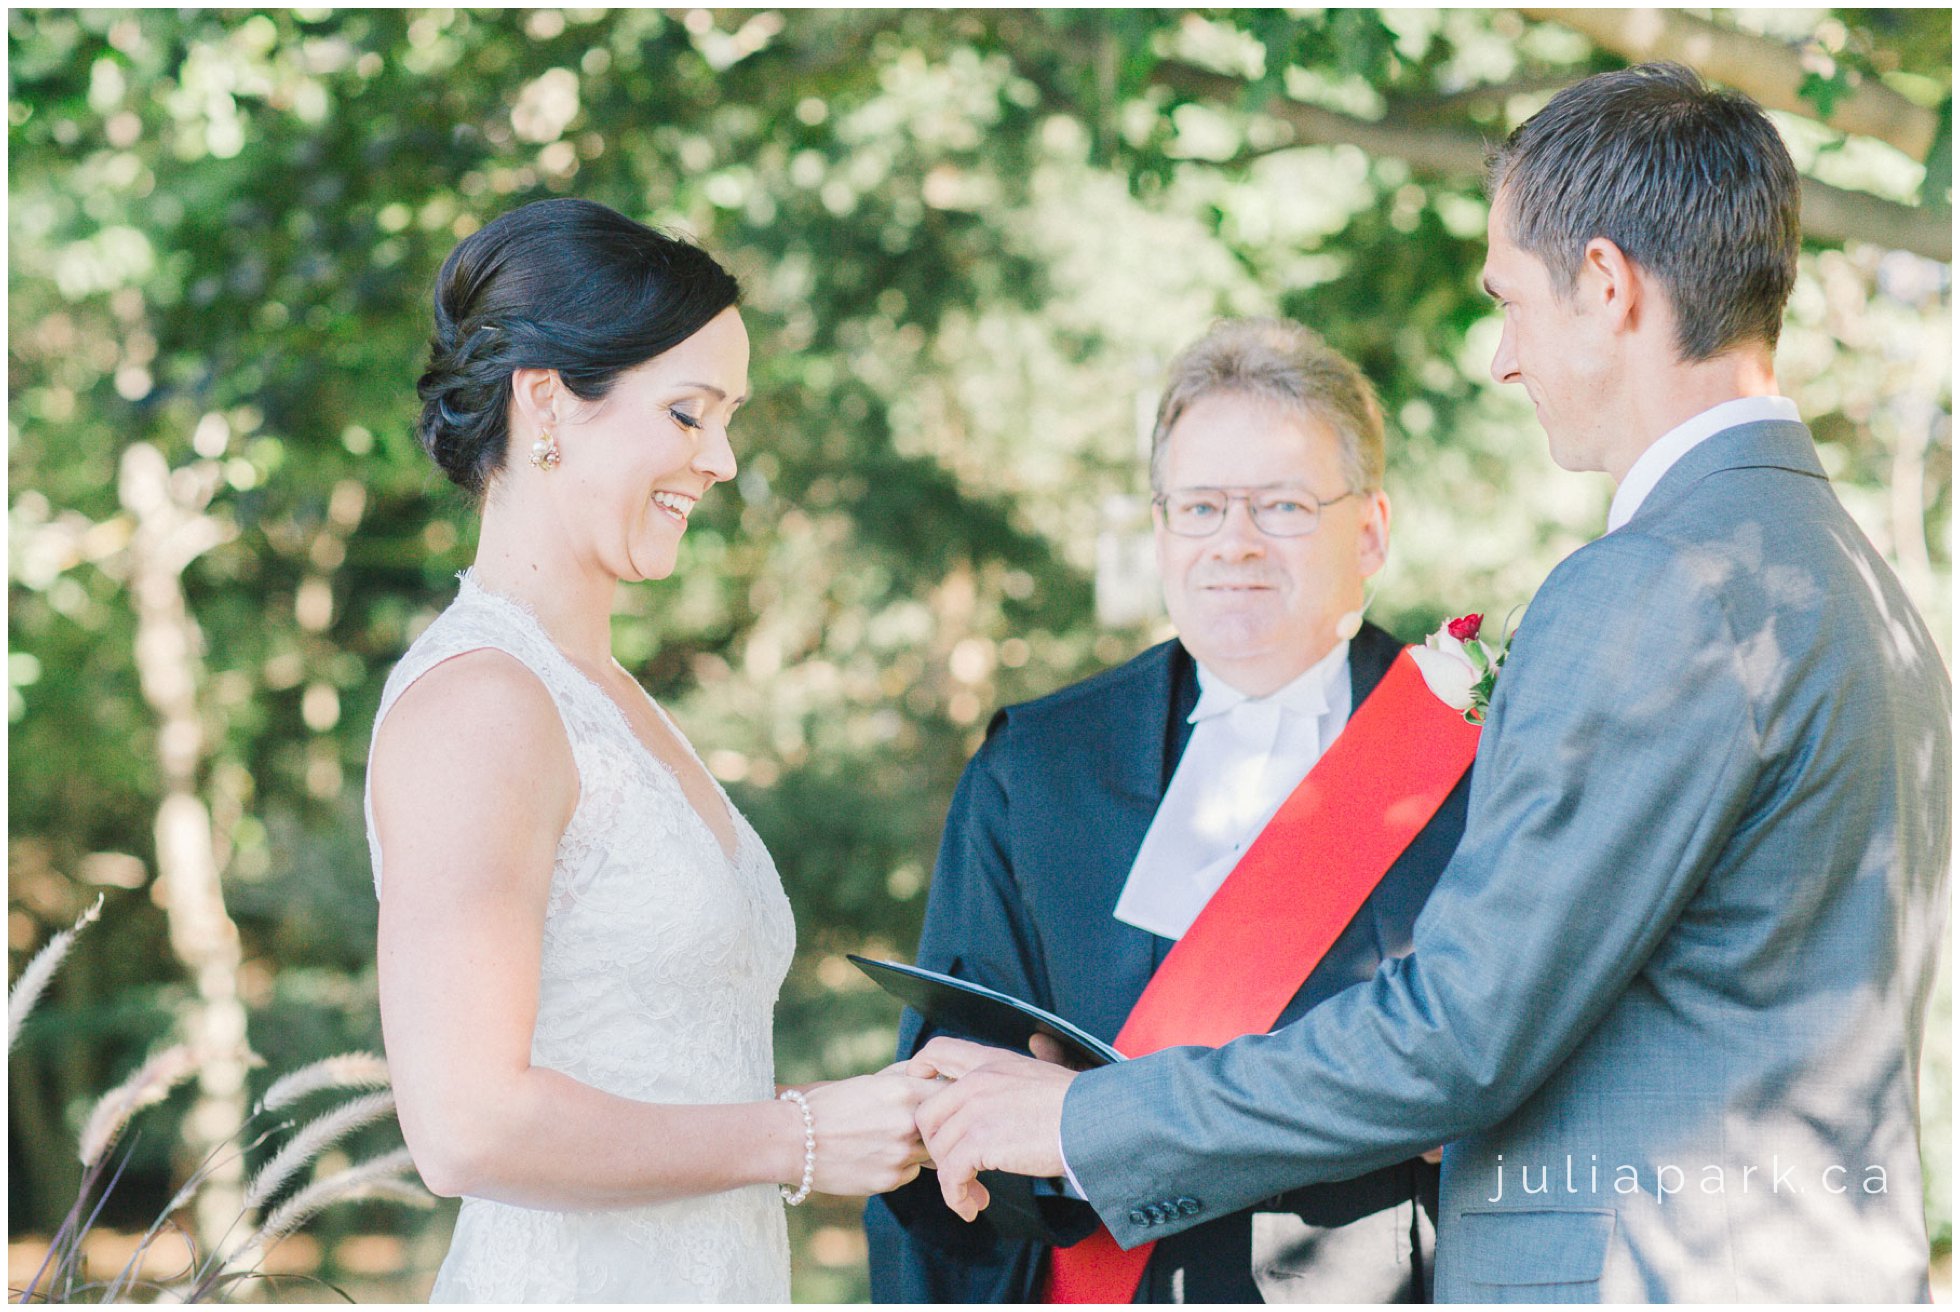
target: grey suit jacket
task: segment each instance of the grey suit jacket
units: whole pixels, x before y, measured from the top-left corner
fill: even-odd
[[[1773,421],[1729,429],[1690,451],[1661,481],[1629,524],[1568,557],[1534,598],[1500,677],[1473,778],[1465,836],[1414,929],[1414,951],[1281,1030],[1214,1049],[1180,1048],[1080,1076],[1065,1100],[1062,1142],[1071,1167],[1119,1242],[1133,1246],[1306,1182],[1344,1178],[1446,1142],[1437,1292],[1445,1300],[1915,1300],[1927,1293],[1916,1087],[1925,1009],[1947,912],[1951,685],[1933,642],[1890,571],[1834,498],[1804,426]],[[1195,1215],[1161,1202],[1197,1198]]]

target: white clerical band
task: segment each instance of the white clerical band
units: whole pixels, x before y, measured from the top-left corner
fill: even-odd
[[[807,1199],[813,1186],[816,1145],[813,1116],[804,1093],[794,1089],[784,1089],[778,1096],[779,1100],[793,1102],[800,1109],[804,1130],[804,1159],[800,1185],[793,1192],[786,1184],[778,1187],[788,1206],[797,1206]]]
[[[1251,698],[1198,664],[1199,700],[1190,717],[1193,731],[1138,851],[1113,913],[1116,919],[1168,939],[1181,938],[1269,820],[1345,726],[1353,704],[1348,642],[1342,641],[1288,685],[1264,697]]]

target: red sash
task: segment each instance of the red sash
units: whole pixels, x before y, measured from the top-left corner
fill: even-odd
[[[1246,1034],[1267,1032],[1394,863],[1433,816],[1473,761],[1480,732],[1433,695],[1405,650],[1257,838],[1150,980],[1114,1042],[1119,1051],[1132,1057],[1179,1045],[1219,1046]],[[1053,1252],[1043,1302],[1127,1303],[1133,1299],[1154,1245],[1123,1251],[1101,1225],[1085,1242]]]

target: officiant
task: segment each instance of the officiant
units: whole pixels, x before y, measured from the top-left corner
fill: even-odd
[[[1155,424],[1150,469],[1157,556],[1167,610],[1179,634],[1120,667],[997,715],[959,785],[944,828],[917,963],[1012,994],[1065,1017],[1131,1055],[1258,1014],[1265,1030],[1290,1021],[1409,950],[1412,925],[1462,833],[1473,731],[1441,746],[1410,741],[1417,696],[1434,713],[1396,638],[1362,619],[1368,579],[1382,569],[1390,543],[1382,416],[1361,372],[1301,325],[1275,320],[1223,321],[1174,360]],[[993,1203],[972,1226],[947,1211],[932,1173],[867,1207],[873,1298],[901,1302],[1108,1301],[1124,1302],[1425,1301],[1432,1260],[1438,1167],[1415,1158],[1355,1179],[1301,1189],[1192,1227],[1135,1256],[1118,1250],[1067,1182],[987,1175]],[[911,1010],[902,1021],[898,1056],[907,1057],[936,1032]],[[1196,1216],[1203,1200],[1177,1196],[1150,1206]],[[1273,998],[1268,1013],[1243,1011],[1248,991]]]

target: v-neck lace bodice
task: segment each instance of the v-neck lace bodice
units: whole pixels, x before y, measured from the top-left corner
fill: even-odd
[[[738,811],[670,716],[623,667],[615,666],[652,710],[712,786],[717,803],[726,815],[735,849],[732,853],[722,844],[712,822],[695,807],[676,771],[643,740],[620,703],[557,645],[534,612],[525,604],[483,587],[475,581],[473,569],[458,575],[464,587],[489,603],[513,609],[522,622],[556,652],[574,682],[581,682],[612,712],[624,737],[637,745],[646,765],[659,778],[671,780],[730,865],[741,860],[742,831]]]
[[[569,660],[522,605],[484,589],[466,574],[456,601],[416,641],[388,678],[375,728],[413,681],[448,658],[488,647],[512,656],[539,678],[561,715],[578,776],[579,798],[556,850],[547,903],[532,1061],[613,1094],[654,1103],[715,1103],[767,1100],[774,1095],[773,1006],[793,953],[794,920],[774,865],[759,838],[716,783],[736,838],[732,860],[668,766],[649,751],[618,704]],[[782,1206],[774,1187],[757,1186],[642,1208],[589,1213],[544,1212],[467,1198],[433,1296],[439,1301],[786,1301],[789,1258]],[[377,892],[385,875],[369,798],[366,817]]]

